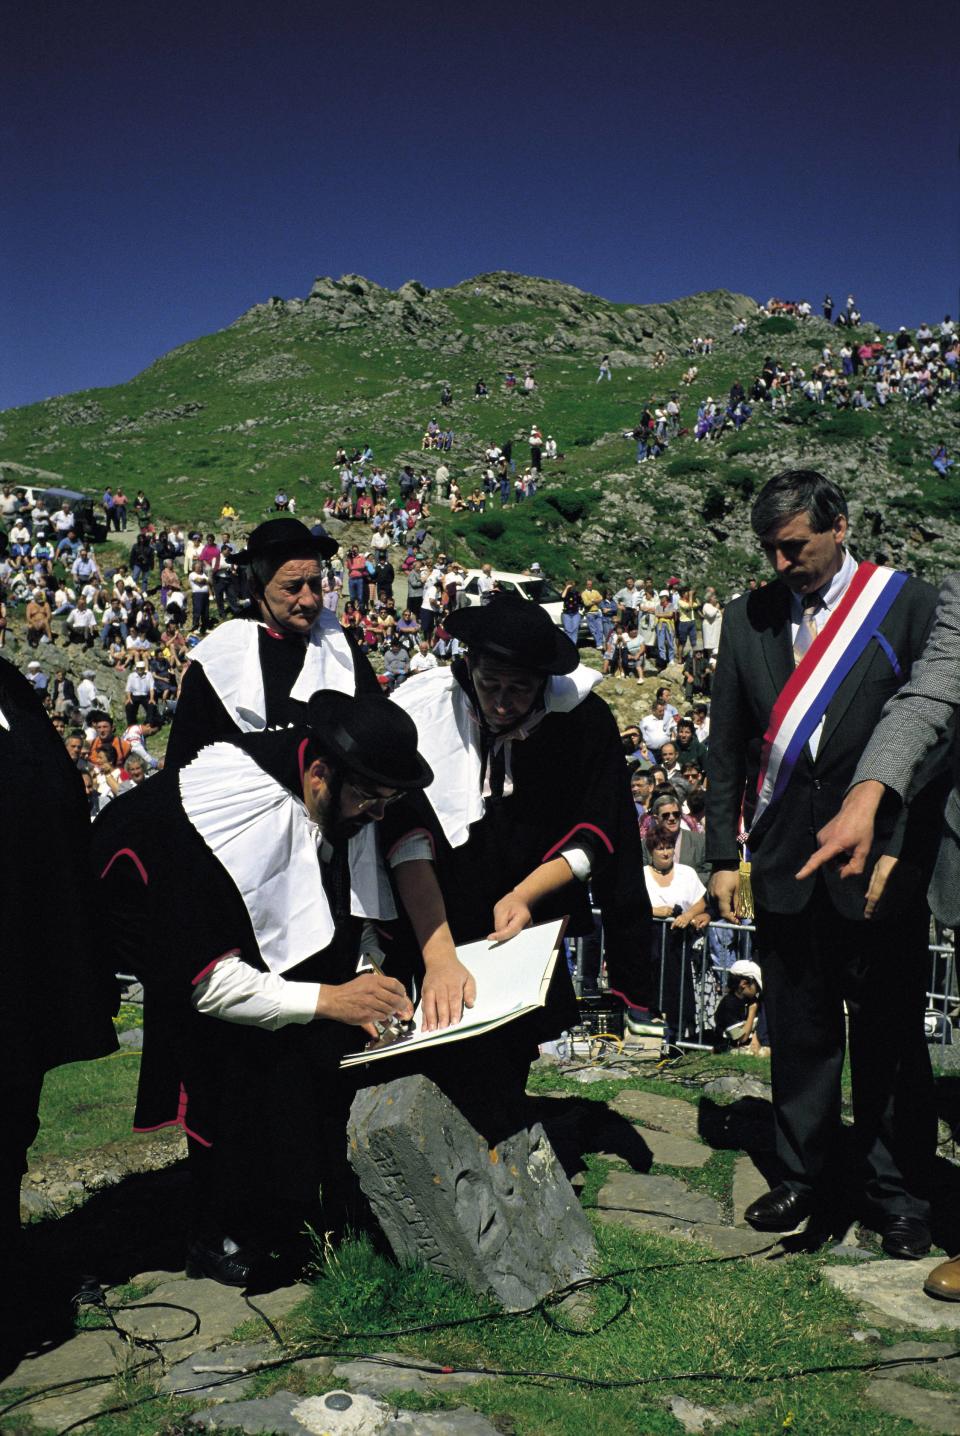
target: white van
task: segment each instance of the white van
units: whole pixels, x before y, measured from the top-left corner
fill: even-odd
[[[500,592],[518,594],[522,597],[540,604],[558,627],[562,627],[562,600],[560,591],[542,575],[499,571],[494,570],[491,575]],[[458,607],[476,606],[480,604],[479,578],[481,570],[467,570],[467,579],[459,594]],[[581,617],[580,640],[589,639],[589,632],[585,620]]]

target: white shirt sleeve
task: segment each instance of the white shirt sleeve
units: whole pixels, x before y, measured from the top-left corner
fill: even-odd
[[[194,988],[192,1002],[195,1009],[203,1014],[238,1024],[259,1026],[273,1031],[292,1022],[304,1024],[314,1019],[321,983],[290,981],[277,974],[259,971],[235,954],[228,954],[213,967]]]
[[[414,830],[398,842],[391,851],[387,859],[389,867],[394,868],[411,861],[433,861],[433,851],[429,840],[425,833]]]
[[[572,845],[562,849],[559,856],[565,859],[570,867],[574,877],[581,882],[587,882],[592,872],[592,857],[585,847]]]

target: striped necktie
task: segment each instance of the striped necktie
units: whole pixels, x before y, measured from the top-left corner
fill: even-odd
[[[821,603],[820,595],[814,594],[804,596],[799,626],[793,645],[793,651],[795,666],[799,663],[809,649],[817,635],[818,631],[816,615]]]

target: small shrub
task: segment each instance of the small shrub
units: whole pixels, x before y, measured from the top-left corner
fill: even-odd
[[[796,331],[797,325],[795,321],[785,316],[771,316],[763,321],[758,326],[758,332],[777,334],[788,334]]]
[[[687,456],[670,461],[666,466],[666,472],[672,476],[696,475],[707,472],[711,467],[707,459],[696,456]]]
[[[708,523],[717,521],[723,518],[727,511],[729,502],[726,494],[718,487],[712,487],[706,491],[701,509],[702,518]]]
[[[888,456],[891,462],[900,467],[912,467],[915,461],[915,452],[912,443],[903,436],[896,436],[890,442],[888,449]]]
[[[547,494],[545,501],[554,510],[566,521],[571,523],[580,521],[586,515],[586,504],[584,500],[572,494],[558,493]]]
[[[734,490],[745,500],[749,499],[755,491],[760,480],[753,470],[746,466],[733,464],[728,467],[723,476],[728,488]]]
[[[483,516],[477,520],[473,527],[475,531],[488,540],[495,541],[502,537],[506,529],[504,519],[494,516]]]
[[[572,443],[573,447],[589,447],[595,442],[597,435],[592,433],[590,434],[581,434],[573,438]]]

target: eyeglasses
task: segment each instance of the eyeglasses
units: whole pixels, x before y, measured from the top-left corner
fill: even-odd
[[[665,810],[661,809],[657,815],[662,819],[679,819],[681,815],[679,810]]]
[[[355,783],[351,781],[346,784],[356,796],[356,804],[358,811],[363,812],[375,806],[381,806],[386,807],[397,801],[403,796],[403,792],[399,791],[386,795],[370,792],[360,787]]]

